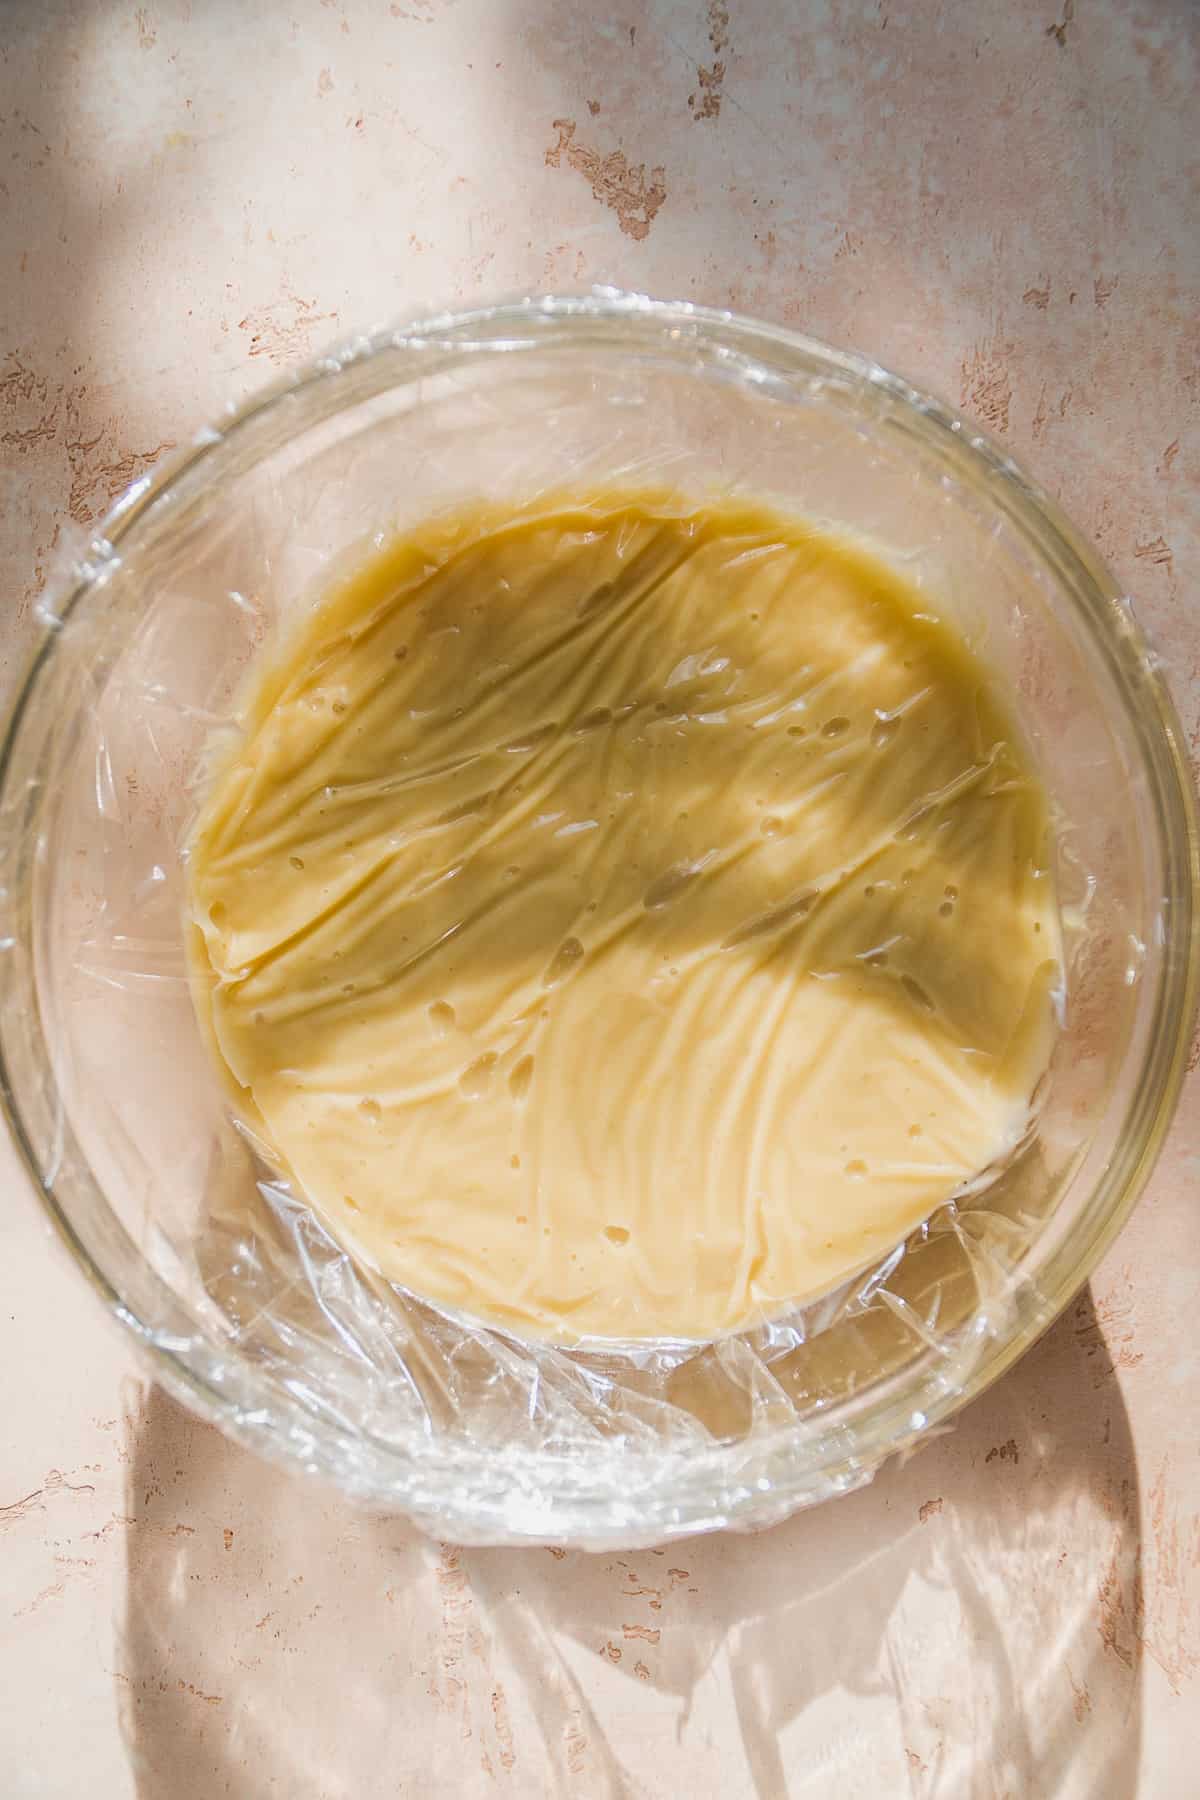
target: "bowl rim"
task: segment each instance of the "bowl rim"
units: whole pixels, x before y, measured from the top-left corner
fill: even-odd
[[[64,622],[104,578],[124,539],[152,509],[169,510],[173,489],[249,427],[295,395],[329,383],[328,415],[338,411],[337,388],[348,372],[398,352],[421,357],[422,372],[478,354],[588,342],[619,348],[622,331],[642,331],[660,356],[707,341],[743,372],[812,369],[886,396],[987,479],[1001,504],[1017,513],[1046,559],[1071,569],[1089,606],[1079,608],[1092,643],[1123,671],[1117,685],[1134,723],[1158,803],[1165,873],[1174,877],[1165,949],[1138,1093],[1140,1129],[1089,1242],[1048,1288],[1040,1285],[1010,1329],[995,1336],[959,1386],[912,1379],[873,1413],[875,1450],[848,1462],[835,1444],[822,1465],[784,1466],[768,1489],[713,1483],[684,1507],[660,1505],[661,1516],[648,1525],[648,1541],[783,1515],[805,1499],[859,1484],[890,1456],[948,1419],[1008,1369],[1070,1303],[1127,1219],[1148,1180],[1172,1121],[1185,1070],[1200,978],[1196,898],[1200,890],[1200,837],[1184,734],[1158,659],[1144,638],[1127,595],[1087,540],[999,442],[951,408],[858,352],[837,349],[801,332],[723,310],[604,287],[581,294],[526,295],[471,310],[422,314],[402,324],[349,339],[269,383],[134,483],[115,501],[92,537],[89,557],[75,566],[61,604],[38,607],[43,627],[7,707],[0,750],[0,840],[8,837],[10,778],[23,724]],[[247,1426],[220,1387],[181,1350],[136,1316],[80,1237],[38,1158],[8,1054],[6,1008],[0,1005],[0,1106],[24,1167],[55,1229],[105,1307],[133,1332],[167,1387],[225,1430],[280,1463],[312,1470],[311,1448],[324,1423],[255,1368],[235,1346],[224,1346],[225,1358],[240,1362],[250,1387],[267,1387],[284,1428],[264,1435]],[[545,1513],[528,1531],[505,1520],[507,1541],[543,1542],[587,1532],[592,1506],[585,1486],[562,1495],[563,1519]],[[459,1525],[467,1534],[478,1514],[430,1504],[442,1530]],[[595,1542],[633,1542],[628,1527],[590,1532]],[[12,961],[0,957],[0,989],[12,988]],[[1136,672],[1142,706],[1132,705],[1128,670]],[[474,1460],[495,1462],[494,1452],[477,1449]],[[371,1489],[365,1497],[386,1502],[387,1493]],[[824,1475],[824,1486],[810,1493],[815,1474]]]

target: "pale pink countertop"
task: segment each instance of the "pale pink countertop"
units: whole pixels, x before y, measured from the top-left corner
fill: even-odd
[[[744,309],[868,351],[984,420],[1060,497],[1117,569],[1169,666],[1188,732],[1200,735],[1200,615],[1191,586],[1200,549],[1200,165],[1195,126],[1200,20],[1192,0],[656,0],[597,7],[574,0],[175,0],[171,5],[12,0],[0,12],[0,420],[6,688],[29,640],[31,602],[68,541],[173,440],[331,336],[428,306],[600,281]],[[859,1494],[758,1537],[696,1540],[662,1554],[454,1551],[266,1468],[157,1392],[49,1235],[5,1145],[0,1223],[0,1354],[7,1374],[0,1448],[0,1792],[110,1800],[375,1800],[375,1796],[915,1796],[1180,1800],[1200,1792],[1200,1352],[1200,1078],[1192,1077],[1174,1133],[1140,1210],[1088,1290],[1037,1349],[939,1441]]]

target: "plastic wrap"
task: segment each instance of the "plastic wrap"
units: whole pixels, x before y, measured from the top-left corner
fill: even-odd
[[[1189,818],[1174,758],[1169,705],[1102,573],[998,455],[878,370],[724,318],[605,295],[586,301],[528,304],[361,341],[243,411],[126,499],[45,610],[46,634],[10,730],[0,802],[8,944],[0,1025],[9,1116],[53,1214],[104,1298],[153,1351],[163,1379],[232,1434],[458,1541],[641,1545],[721,1526],[757,1527],[868,1480],[883,1458],[915,1444],[1015,1355],[1066,1301],[1131,1204],[1170,1111],[1188,1010]],[[347,1256],[235,1118],[197,1027],[188,985],[183,850],[215,733],[232,728],[247,668],[362,542],[472,496],[525,502],[569,474],[582,482],[669,479],[683,488],[758,495],[862,537],[937,600],[993,672],[1052,796],[1067,956],[1066,1013],[1029,1133],[1003,1167],[963,1189],[875,1266],[815,1303],[714,1342],[596,1342],[561,1348],[480,1325],[385,1282]]]

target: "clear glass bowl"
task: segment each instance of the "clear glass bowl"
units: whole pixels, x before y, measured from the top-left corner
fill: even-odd
[[[350,344],[231,414],[118,504],[67,589],[45,603],[45,630],[8,724],[0,768],[0,1076],[9,1123],[50,1214],[104,1303],[145,1343],[166,1386],[240,1439],[462,1541],[650,1542],[705,1528],[760,1525],[861,1482],[997,1377],[1069,1301],[1125,1219],[1158,1153],[1181,1081],[1193,1007],[1196,831],[1179,723],[1127,601],[1091,549],[995,443],[876,365],[768,326],[692,307],[599,291],[437,318]],[[1037,1132],[999,1179],[936,1214],[884,1267],[793,1317],[712,1345],[533,1347],[427,1307],[355,1270],[296,1199],[275,1187],[230,1119],[192,1014],[183,949],[183,843],[211,732],[230,718],[248,659],[365,540],[473,495],[524,500],[540,489],[613,480],[667,480],[692,493],[746,491],[863,538],[938,598],[1006,690],[1053,799],[1068,950],[1067,1019],[1040,1094]]]

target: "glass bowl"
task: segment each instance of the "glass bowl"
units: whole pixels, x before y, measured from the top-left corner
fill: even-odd
[[[119,502],[64,589],[43,603],[43,633],[9,720],[0,765],[0,1080],[11,1129],[49,1213],[103,1302],[144,1343],[165,1386],[242,1441],[457,1540],[637,1545],[720,1526],[755,1527],[861,1483],[995,1379],[1065,1306],[1110,1243],[1146,1180],[1167,1129],[1183,1070],[1193,1009],[1196,830],[1178,719],[1125,597],[1088,545],[996,443],[869,361],[733,315],[603,291],[581,298],[540,298],[425,321],[350,343],[230,414]],[[232,719],[247,663],[370,539],[472,496],[519,500],[564,484],[642,480],[696,494],[753,493],[863,541],[937,598],[1005,691],[1052,798],[1067,956],[1065,1017],[1027,1142],[996,1178],[956,1196],[879,1267],[815,1304],[713,1344],[537,1346],[426,1305],[353,1266],[232,1121],[190,1005],[183,935],[184,844],[213,733]]]

